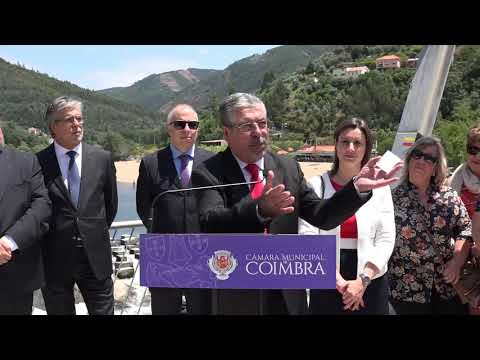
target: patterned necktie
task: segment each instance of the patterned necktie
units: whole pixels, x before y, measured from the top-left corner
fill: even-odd
[[[75,161],[75,156],[78,154],[74,151],[69,151],[66,153],[70,158],[68,168],[67,178],[68,188],[73,204],[78,208],[78,201],[80,185],[80,178],[78,169],[77,165]]]
[[[181,161],[180,176],[182,187],[186,187],[189,183],[190,179],[190,174],[188,166],[190,158],[192,158],[187,154],[183,154],[179,156],[179,157]]]
[[[250,185],[250,192],[252,199],[256,199],[260,197],[261,196],[263,192],[264,186],[263,182],[258,182],[258,183]],[[259,167],[255,164],[248,164],[245,168],[251,175],[251,180],[252,182],[261,180],[260,179],[259,174]]]

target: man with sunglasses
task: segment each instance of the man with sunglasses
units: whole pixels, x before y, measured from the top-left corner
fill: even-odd
[[[54,141],[51,145],[37,154],[52,203],[52,214],[51,227],[43,242],[43,251],[46,276],[46,285],[42,290],[48,314],[75,315],[74,283],[79,288],[90,315],[114,315],[114,303],[112,273],[112,259],[109,228],[115,217],[118,205],[116,175],[116,170],[110,153],[83,142],[84,128],[83,105],[81,101],[67,96],[63,96],[55,99],[46,111],[45,118]]]
[[[144,157],[140,164],[136,195],[137,213],[148,230],[153,233],[200,233],[195,196],[192,192],[180,192],[161,195],[152,211],[152,202],[160,193],[171,190],[191,187],[190,177],[192,170],[214,154],[195,146],[199,131],[199,121],[197,113],[189,104],[179,104],[174,107],[167,116],[166,128],[170,141],[169,145],[153,154]],[[179,314],[182,310],[182,295],[186,297],[187,314],[210,314],[211,300],[210,289],[150,288],[152,315],[172,315]],[[194,262],[199,258],[192,247],[190,257]]]
[[[286,157],[281,157],[267,150],[269,130],[266,108],[263,102],[256,96],[244,93],[235,93],[224,99],[219,110],[224,136],[229,146],[224,152],[219,153],[207,161],[193,173],[193,186],[206,186],[258,181],[255,185],[219,188],[196,192],[202,231],[208,233],[263,233],[298,234],[298,217],[300,216],[321,229],[331,229],[339,225],[356,212],[371,196],[371,190],[395,182],[394,174],[403,165],[398,163],[388,175],[374,168],[380,157],[372,159],[363,167],[358,176],[328,200],[320,200],[312,188],[308,187],[298,163],[294,160]],[[234,290],[218,289],[218,312],[222,314],[245,314],[249,315],[262,314],[305,314],[307,310],[306,290]]]

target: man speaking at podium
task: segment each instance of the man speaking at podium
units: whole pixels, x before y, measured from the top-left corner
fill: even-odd
[[[199,121],[197,113],[191,106],[184,104],[179,104],[172,109],[167,117],[166,128],[170,141],[169,145],[155,153],[143,158],[140,165],[136,197],[137,213],[150,233],[200,233],[194,192],[179,192],[165,195],[160,197],[156,204],[152,222],[152,201],[162,192],[190,187],[191,170],[214,154],[195,146],[199,131]],[[182,294],[186,298],[188,314],[209,314],[211,307],[211,291],[206,289],[154,288],[150,288],[152,312],[153,315],[172,315],[181,313],[182,303]]]
[[[254,95],[243,93],[235,93],[225,98],[220,106],[219,111],[225,139],[230,147],[208,160],[191,174],[193,186],[206,186],[263,180],[250,188],[246,185],[212,189],[196,192],[202,231],[206,233],[267,233],[294,234],[298,233],[298,216],[323,229],[330,229],[336,227],[353,214],[370,198],[372,189],[391,184],[397,180],[392,176],[402,165],[398,163],[388,175],[374,167],[379,158],[371,159],[361,171],[358,176],[328,200],[320,200],[313,190],[308,187],[298,163],[292,159],[278,156],[267,150],[267,143],[269,131],[266,108],[262,101]],[[218,314],[304,314],[308,311],[305,290],[271,290],[223,289],[217,291]]]

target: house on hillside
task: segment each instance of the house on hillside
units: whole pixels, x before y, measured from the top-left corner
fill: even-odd
[[[215,140],[201,141],[200,143],[205,145],[208,146],[226,146],[227,144],[225,140],[223,139],[218,139],[220,140]]]
[[[43,134],[43,133],[40,129],[33,127],[31,127],[27,129],[27,131],[30,135],[31,134],[39,136]]]
[[[348,67],[354,67],[355,65],[355,63],[353,62],[341,62],[335,65],[336,68],[339,68],[343,70]]]
[[[358,67],[349,67],[345,68],[345,76],[350,78],[354,78],[358,77],[358,76],[366,73],[370,71],[369,70],[367,66],[362,66]]]
[[[418,64],[419,58],[409,58],[407,61],[406,67],[409,68],[416,68]]]
[[[297,151],[294,158],[298,161],[305,161],[326,162],[333,162],[335,155],[335,145],[317,145],[315,146],[305,145]]]
[[[394,69],[402,67],[401,66],[400,61],[400,57],[399,57],[395,55],[387,55],[376,59],[376,68],[379,69],[385,69],[390,68]]]

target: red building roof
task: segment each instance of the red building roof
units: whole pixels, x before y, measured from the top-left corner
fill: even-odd
[[[333,153],[335,150],[335,146],[333,145],[322,145],[312,146],[306,145],[297,151],[301,152],[310,153],[315,153],[326,152]]]
[[[376,61],[389,60],[396,60],[400,61],[400,57],[399,57],[395,55],[387,55],[376,59]]]

